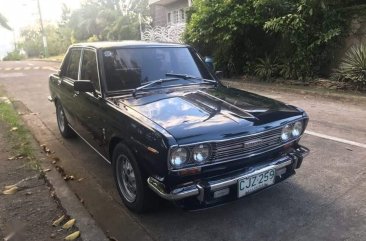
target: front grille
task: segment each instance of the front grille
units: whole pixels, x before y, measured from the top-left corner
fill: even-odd
[[[241,138],[221,142],[213,143],[212,146],[212,154],[210,159],[212,162],[216,162],[235,159],[239,158],[243,158],[262,153],[279,147],[284,144],[281,140],[281,136],[282,128],[260,133]]]

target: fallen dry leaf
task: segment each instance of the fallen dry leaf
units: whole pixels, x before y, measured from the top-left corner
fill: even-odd
[[[80,231],[77,231],[65,237],[65,240],[71,241],[74,240],[80,236]]]
[[[61,160],[57,157],[52,157],[52,159],[56,162],[60,161]]]
[[[17,187],[15,184],[13,185],[8,185],[3,188],[6,190],[8,190],[12,188]]]
[[[65,229],[69,229],[70,228],[75,224],[76,220],[74,219],[72,219],[70,220],[63,225],[62,228]]]
[[[3,194],[6,195],[11,195],[16,193],[18,189],[19,188],[15,186],[11,188],[3,191]]]
[[[60,223],[64,220],[65,216],[66,215],[63,215],[60,217],[52,223],[52,226],[56,226],[60,225]]]
[[[80,178],[76,181],[80,182],[84,180],[84,178]]]
[[[16,127],[14,127],[9,130],[11,131],[15,131],[19,129]]]
[[[48,168],[49,169],[44,169],[43,172],[48,172],[52,170]]]

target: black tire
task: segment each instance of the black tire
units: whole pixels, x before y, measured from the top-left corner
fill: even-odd
[[[61,134],[64,138],[72,138],[76,136],[75,132],[71,129],[65,115],[62,105],[58,102],[56,102],[56,114],[58,127]]]
[[[113,171],[116,185],[120,196],[122,200],[126,207],[133,211],[137,213],[141,213],[153,210],[157,207],[158,197],[151,191],[147,185],[147,178],[144,174],[131,151],[122,143],[118,143],[114,150],[112,159],[113,163]],[[128,170],[130,171],[130,175],[126,175]],[[133,183],[135,184],[134,189],[133,187]],[[134,175],[132,178],[132,171]],[[134,179],[134,182],[131,180]]]

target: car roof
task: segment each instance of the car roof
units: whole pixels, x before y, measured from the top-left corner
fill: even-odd
[[[157,42],[137,41],[123,41],[113,42],[107,41],[104,41],[100,42],[93,42],[81,43],[73,44],[72,47],[90,47],[98,49],[110,48],[127,47],[186,47],[189,45],[174,43],[163,43]]]

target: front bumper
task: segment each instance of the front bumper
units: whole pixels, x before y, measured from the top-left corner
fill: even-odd
[[[203,203],[213,198],[213,193],[227,188],[231,188],[232,195],[233,197],[237,196],[237,193],[232,193],[236,191],[235,187],[239,180],[270,169],[276,169],[276,179],[275,184],[284,180],[295,173],[293,170],[299,168],[302,162],[303,158],[309,154],[309,149],[299,145],[296,149],[294,149],[285,155],[271,161],[248,167],[244,172],[237,173],[222,177],[205,180],[201,180],[196,182],[178,187],[169,192],[166,191],[164,184],[152,177],[149,177],[147,181],[150,188],[158,195],[162,198],[173,201],[177,201],[194,197],[199,203]]]

